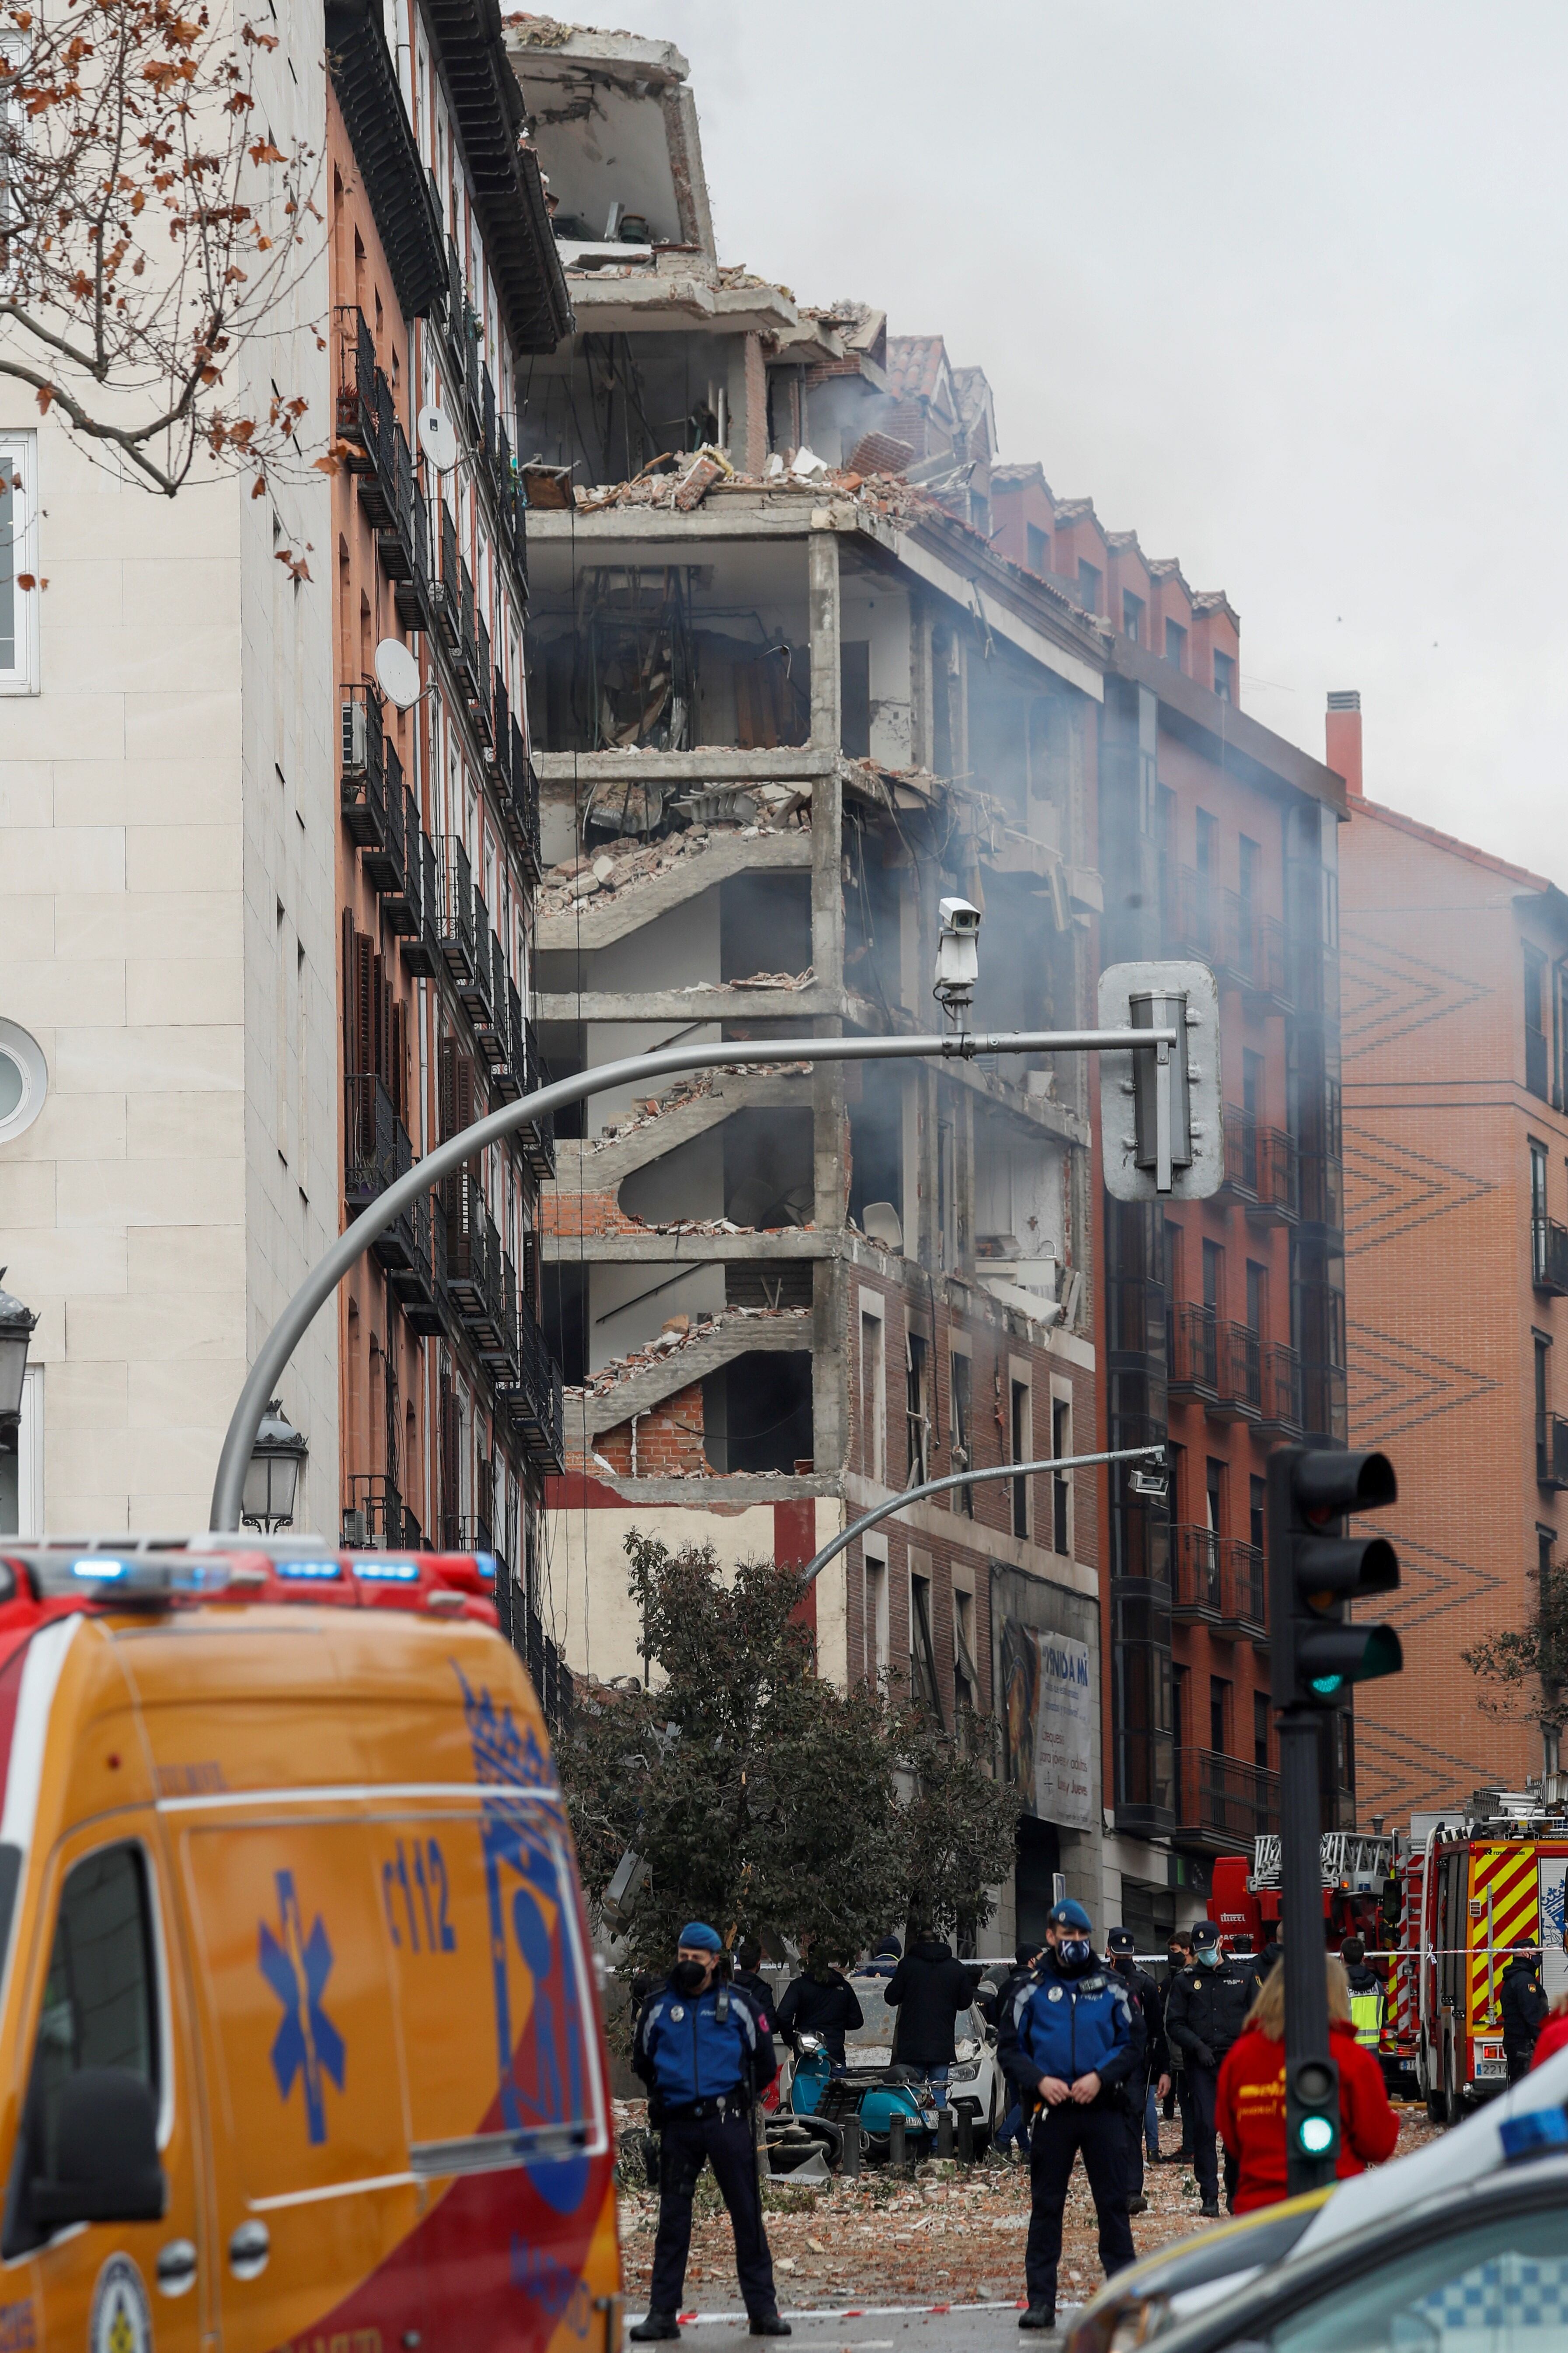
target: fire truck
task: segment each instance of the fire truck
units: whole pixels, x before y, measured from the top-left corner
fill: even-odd
[[[1411,2079],[1435,2122],[1453,2124],[1473,2104],[1507,2086],[1500,1994],[1511,1947],[1520,1942],[1541,1947],[1543,1984],[1550,1999],[1568,1989],[1568,1958],[1563,1948],[1564,1884],[1568,1873],[1568,1813],[1546,1810],[1536,1792],[1483,1794],[1484,1812],[1416,1815],[1401,1850],[1388,1919],[1392,1981],[1381,2051],[1386,2074]]]
[[[1323,1929],[1326,1950],[1337,1951],[1344,1937],[1362,1936],[1370,1951],[1382,1945],[1384,1912],[1395,1865],[1396,1841],[1390,1835],[1336,1831],[1322,1834],[1320,1852]],[[1280,1916],[1281,1852],[1278,1834],[1257,1837],[1250,1866],[1245,1857],[1221,1858],[1214,1864],[1207,1910],[1227,1944],[1238,1932],[1249,1936],[1256,1954],[1278,1933]]]

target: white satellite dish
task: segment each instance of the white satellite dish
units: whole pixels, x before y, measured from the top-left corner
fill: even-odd
[[[416,431],[419,447],[437,472],[444,473],[457,466],[459,452],[458,438],[454,427],[442,410],[433,403],[421,407],[417,417]]]
[[[378,641],[374,657],[374,676],[384,694],[400,711],[409,709],[419,701],[422,690],[419,668],[416,657],[399,638],[387,638]]]

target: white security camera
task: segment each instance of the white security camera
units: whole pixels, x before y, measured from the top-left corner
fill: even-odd
[[[942,924],[938,945],[934,995],[948,1008],[971,1005],[978,976],[977,935],[981,921],[981,912],[963,898],[946,897],[938,902]]]

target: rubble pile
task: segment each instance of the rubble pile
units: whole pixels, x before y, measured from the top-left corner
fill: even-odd
[[[626,833],[548,869],[539,892],[538,908],[541,918],[568,913],[580,902],[601,892],[615,893],[675,868],[682,859],[697,856],[712,842],[732,834],[747,840],[787,828],[810,830],[810,783],[797,785],[761,784],[721,795],[710,791],[702,797],[705,802],[721,801],[731,813],[724,817],[706,815],[701,822],[650,839]]]
[[[805,1061],[784,1063],[752,1063],[738,1061],[679,1081],[661,1096],[646,1098],[633,1106],[632,1112],[605,1125],[584,1147],[589,1155],[620,1137],[632,1133],[694,1101],[711,1095],[719,1080],[739,1076],[773,1077],[808,1074],[813,1066]],[[721,1225],[711,1229],[729,1229]]]
[[[606,1396],[623,1380],[672,1356],[700,1338],[710,1335],[717,1324],[788,1320],[808,1325],[812,1313],[809,1308],[750,1306],[727,1306],[721,1314],[676,1315],[669,1318],[653,1340],[625,1356],[608,1360],[585,1385],[565,1388],[566,1397],[584,1398]],[[687,1230],[745,1230],[719,1224]]]
[[[834,499],[847,500],[889,521],[948,516],[948,510],[928,491],[892,472],[867,474],[811,459],[811,452],[799,452],[793,467],[757,476],[741,474],[713,461],[718,454],[703,449],[691,456],[654,461],[658,470],[647,470],[626,481],[574,488],[577,512],[587,515],[613,509],[643,508],[689,513],[716,492],[763,493],[772,496],[808,496],[816,503]]]

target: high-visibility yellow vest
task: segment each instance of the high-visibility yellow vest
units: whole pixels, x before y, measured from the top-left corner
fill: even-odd
[[[1365,2047],[1375,2049],[1380,2042],[1384,2010],[1384,1995],[1380,1992],[1352,1994],[1351,2000],[1352,2021],[1357,2042]]]

